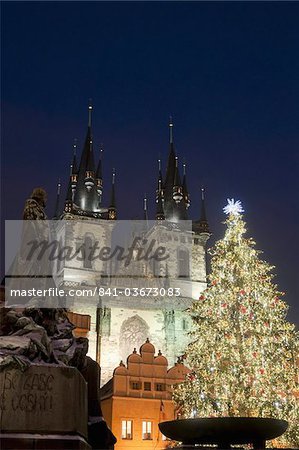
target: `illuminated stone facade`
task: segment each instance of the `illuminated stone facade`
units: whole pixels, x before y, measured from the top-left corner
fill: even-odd
[[[210,235],[205,212],[203,192],[201,202],[201,215],[199,221],[189,221],[189,231],[179,231],[178,222],[188,222],[188,209],[190,205],[190,196],[187,188],[186,169],[183,164],[183,178],[181,179],[173,138],[173,124],[169,123],[169,150],[165,176],[162,176],[160,160],[156,193],[156,211],[155,220],[146,228],[145,237],[156,241],[156,247],[162,242],[171,255],[166,264],[159,264],[147,269],[137,284],[135,277],[110,281],[111,266],[101,261],[90,262],[86,259],[66,261],[56,267],[58,285],[69,291],[75,289],[94,289],[100,286],[106,288],[117,287],[116,296],[102,295],[73,297],[68,305],[72,312],[90,317],[88,329],[80,329],[78,333],[89,337],[89,355],[100,363],[102,371],[102,384],[111,378],[114,368],[134,347],[138,348],[146,338],[150,338],[151,342],[165,354],[170,364],[174,364],[178,356],[182,354],[188,341],[188,332],[191,326],[191,321],[186,310],[199,296],[206,286],[206,243]],[[88,247],[98,240],[102,246],[109,245],[117,217],[115,182],[115,173],[113,169],[110,204],[104,208],[102,204],[103,182],[101,157],[95,166],[91,122],[92,106],[89,106],[89,117],[86,137],[80,160],[77,161],[76,148],[75,144],[71,171],[63,213],[56,212],[55,218],[65,219],[57,225],[59,242],[78,248],[83,245]],[[161,288],[177,288],[180,292],[178,296],[165,295],[153,296],[125,296],[120,293],[129,288],[150,288],[154,286]],[[144,223],[148,223],[146,198],[144,204]],[[120,276],[125,273],[124,268],[119,266],[116,271]],[[166,273],[171,273],[170,279]]]
[[[179,356],[183,354],[188,341],[188,332],[191,328],[191,319],[186,311],[194,299],[198,299],[206,284],[205,246],[208,235],[204,234],[197,235],[192,231],[187,237],[192,241],[188,250],[191,254],[190,271],[193,279],[182,278],[178,277],[170,281],[168,287],[180,289],[180,296],[140,296],[136,297],[123,295],[95,297],[72,297],[73,302],[70,306],[72,311],[84,315],[90,315],[90,329],[86,330],[85,334],[89,339],[89,355],[100,363],[102,371],[100,382],[104,383],[111,378],[114,369],[118,364],[120,360],[125,360],[133,347],[138,348],[148,337],[155,346],[163,351],[169,362],[172,366]],[[96,262],[92,268],[84,268],[84,261],[76,262],[66,263],[57,275],[66,290],[78,288],[83,289],[93,289],[105,280],[101,277],[106,270]],[[163,231],[168,237],[167,247],[173,245],[174,249],[173,257],[169,264],[172,270],[178,272],[180,263],[176,254],[178,245],[174,238],[177,233],[171,230]],[[153,279],[149,277],[138,281],[140,287],[150,287],[158,284],[162,289],[165,285],[165,278]],[[115,280],[113,286],[117,285],[118,292],[124,292],[124,289],[136,287],[136,280],[132,279]],[[82,235],[80,225],[76,223],[73,227],[75,234],[70,238],[82,243],[84,239]],[[96,229],[102,238],[109,235],[109,231],[104,233],[105,223],[102,228],[97,222]],[[185,248],[183,243],[178,249]],[[108,283],[105,288],[109,288]]]

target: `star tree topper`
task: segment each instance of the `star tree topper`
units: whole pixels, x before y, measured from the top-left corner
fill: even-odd
[[[243,213],[244,211],[240,200],[235,201],[234,199],[227,199],[227,204],[223,209],[224,213],[226,214],[239,215]]]

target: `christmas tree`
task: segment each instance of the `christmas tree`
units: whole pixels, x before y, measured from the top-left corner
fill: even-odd
[[[186,350],[186,363],[192,370],[185,382],[174,388],[174,399],[183,417],[222,417],[226,416],[253,417],[271,417],[289,420],[290,426],[285,436],[289,445],[299,445],[299,431],[298,420],[299,404],[298,371],[299,337],[294,325],[286,321],[287,305],[281,300],[282,294],[273,282],[273,267],[260,259],[260,251],[256,250],[254,241],[244,236],[246,232],[245,223],[242,216],[243,210],[240,201],[228,200],[228,205],[223,209],[228,216],[225,222],[227,227],[224,238],[217,242],[211,251],[211,273],[208,278],[208,287],[190,309],[194,324],[191,334],[191,341]]]

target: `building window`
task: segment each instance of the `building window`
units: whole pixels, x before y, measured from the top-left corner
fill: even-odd
[[[126,439],[129,440],[133,439],[132,431],[133,421],[131,420],[122,420],[122,434],[121,432],[122,439]]]
[[[134,390],[140,390],[140,382],[136,381],[132,382],[131,383],[131,388]]]
[[[142,439],[145,440],[152,440],[152,422],[150,421],[143,421],[142,424]]]
[[[184,331],[188,329],[188,324],[186,319],[183,319],[182,322],[182,328]]]
[[[178,253],[178,276],[181,278],[189,278],[189,270],[190,272],[189,265],[190,264],[189,257],[189,252],[186,250],[179,250]]]
[[[156,383],[156,385],[155,390],[161,392],[161,391],[165,391],[165,384],[161,383]]]
[[[151,391],[151,383],[149,382],[144,382],[144,390],[147,391]]]

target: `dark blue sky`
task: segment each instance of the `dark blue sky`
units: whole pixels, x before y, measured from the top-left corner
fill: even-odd
[[[4,218],[21,218],[24,200],[35,186],[43,185],[49,193],[48,216],[53,214],[55,185],[60,176],[66,188],[74,136],[82,144],[86,131],[88,98],[92,97],[94,106],[93,127],[95,144],[104,143],[104,199],[108,201],[111,169],[115,166],[117,171],[117,199],[120,219],[141,216],[143,192],[148,192],[150,211],[154,215],[154,192],[156,183],[157,159],[160,152],[164,163],[168,152],[168,115],[174,116],[176,147],[179,157],[186,159],[192,204],[190,214],[193,219],[199,217],[199,187],[203,182],[207,188],[207,212],[213,235],[210,244],[224,233],[222,208],[228,196],[241,199],[245,208],[249,231],[264,252],[264,258],[277,267],[279,288],[287,292],[286,300],[292,305],[290,317],[294,321],[299,315],[298,254],[299,70],[299,4],[295,2],[211,2],[207,3],[191,2],[119,2],[48,2],[2,2],[2,190]]]

